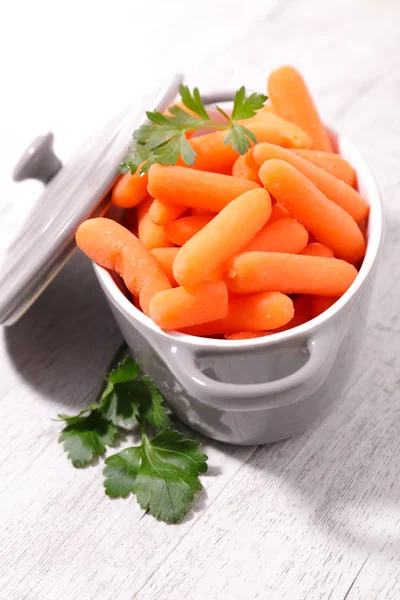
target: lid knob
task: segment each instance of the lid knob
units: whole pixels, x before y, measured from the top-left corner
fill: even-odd
[[[13,179],[17,182],[29,179],[36,179],[41,181],[45,184],[49,183],[52,178],[61,170],[62,164],[54,152],[53,147],[54,135],[50,132],[42,136],[35,138],[23,154],[15,167],[13,171]]]

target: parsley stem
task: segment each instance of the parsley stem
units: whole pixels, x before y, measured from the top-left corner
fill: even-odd
[[[227,119],[228,123],[229,125],[231,121],[231,117],[220,107],[216,105],[215,108],[223,117]],[[228,127],[225,124],[224,128]]]
[[[117,349],[108,365],[104,379],[95,400],[95,403],[99,403],[103,392],[105,388],[109,374],[116,364],[123,356],[127,352],[128,347],[125,341],[120,344],[120,345]]]
[[[227,125],[219,122],[210,120],[211,121],[206,121],[203,123],[197,126],[191,126],[185,127],[185,130],[190,131],[206,129],[225,130],[227,129]]]

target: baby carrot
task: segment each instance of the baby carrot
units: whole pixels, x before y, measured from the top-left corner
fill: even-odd
[[[366,220],[359,223],[359,227],[361,232],[363,236],[365,241],[367,241],[368,235],[368,221]]]
[[[195,286],[209,277],[233,255],[239,251],[260,231],[269,218],[271,211],[271,202],[269,194],[264,189],[260,188],[245,193],[234,200],[188,241],[179,251],[174,263],[173,270],[175,278],[180,284],[186,287]]]
[[[271,293],[264,293],[242,296],[230,295],[228,305],[227,313],[225,317],[210,323],[201,325],[183,330],[183,333],[188,333],[192,335],[208,336],[212,335],[227,334],[243,331],[255,331],[274,330],[289,322],[293,317],[293,302],[289,297],[277,292]]]
[[[257,110],[257,114],[260,115],[265,112],[268,113],[274,113],[274,109],[272,104],[271,102],[267,102],[258,112]]]
[[[149,215],[149,209],[153,201],[152,198],[147,198],[138,205],[137,210],[138,237],[145,247],[149,250],[156,248],[168,247],[173,245],[164,231],[164,228],[158,225],[154,224]]]
[[[369,205],[361,196],[358,192],[341,180],[307,160],[290,151],[275,145],[264,143],[255,146],[253,150],[253,154],[255,161],[260,167],[266,161],[270,159],[277,159],[282,160],[293,166],[304,175],[330,200],[342,208],[352,216],[356,222],[360,222],[368,216],[369,209]]]
[[[146,249],[137,237],[117,222],[106,218],[95,218],[84,221],[78,228],[76,235],[77,246],[94,261],[104,267],[113,270],[122,277],[128,290],[136,297],[140,294],[142,310],[147,313],[151,297],[156,293],[170,288],[171,284],[155,257]]]
[[[292,149],[296,154],[328,172],[332,175],[354,188],[357,181],[356,174],[352,166],[341,156],[339,154],[314,150],[304,149]]]
[[[197,170],[219,173],[226,173],[228,169],[231,169],[239,154],[230,144],[226,146],[225,141],[227,131],[216,131],[216,132],[200,135],[191,139],[189,143],[195,152],[196,156],[193,168]],[[265,113],[262,118],[249,123],[248,120],[243,121],[246,127],[253,132],[256,137],[258,142],[268,142],[281,145],[290,148],[310,148],[312,141],[309,135],[296,125],[285,120],[272,113]],[[178,160],[178,165],[183,165],[182,160]]]
[[[353,218],[339,206],[332,202],[304,175],[294,167],[281,160],[271,159],[264,163],[259,172],[261,180],[273,197],[289,211],[291,215],[295,218],[322,243],[330,247],[338,257],[351,262],[356,262],[365,255],[365,242],[361,232]]]
[[[328,152],[332,152],[332,146],[327,132],[320,118],[313,100],[303,78],[297,70],[290,66],[284,66],[270,73],[268,81],[268,95],[276,113],[285,119],[296,124],[309,134],[313,141],[313,148],[319,150]]]
[[[174,244],[182,246],[207,224],[211,221],[214,215],[198,215],[196,216],[185,216],[175,220],[165,226],[165,234],[168,240]]]
[[[288,121],[273,113],[264,113],[262,118],[253,123],[246,125],[246,120],[242,123],[253,132],[257,139],[257,143],[268,142],[272,144],[276,144],[288,148],[311,148],[312,140],[308,133],[298,126]]]
[[[133,176],[129,171],[120,177],[114,185],[111,195],[111,200],[113,204],[123,208],[129,208],[137,205],[148,196],[147,191],[148,177],[147,173],[142,176],[139,176],[140,167]]]
[[[226,131],[215,131],[217,132],[208,133],[194,137],[189,142],[196,154],[196,156],[193,168],[202,171],[207,171],[215,173],[223,173],[230,172],[233,164],[239,155],[237,151],[231,145],[227,145],[223,142],[226,136]],[[177,164],[182,166],[185,163],[180,158]]]
[[[272,224],[273,222],[286,217],[290,217],[290,213],[281,205],[279,203],[275,203],[272,207],[271,215],[268,221],[268,224]]]
[[[271,224],[269,219],[266,225],[242,250],[242,252],[255,251],[275,252],[294,253],[298,253],[306,247],[308,239],[308,232],[297,220],[289,217],[277,220]]]
[[[157,260],[160,264],[163,270],[167,276],[172,286],[175,287],[178,285],[173,275],[173,263],[179,249],[175,247],[166,247],[162,248],[155,248],[151,250],[151,254],[156,257]]]
[[[192,326],[209,322],[222,318],[226,315],[228,304],[228,296],[225,282],[220,281],[206,281],[189,291],[181,287],[163,291],[155,295],[152,299],[150,303],[149,315],[157,325],[164,329],[171,330]]]
[[[331,248],[325,245],[318,242],[314,242],[307,245],[299,254],[303,255],[324,257],[331,258],[334,258],[334,253]]]
[[[190,214],[193,216],[204,215],[215,216],[216,213],[204,209],[198,208],[191,208],[190,210]]]
[[[269,335],[271,335],[271,332],[265,332],[247,331],[244,331],[240,332],[231,334],[227,334],[225,335],[225,339],[230,340],[237,340],[250,339],[268,336]]]
[[[154,199],[150,207],[149,212],[150,219],[157,225],[164,226],[183,215],[187,211],[187,207],[169,203],[158,199]]]
[[[312,300],[313,296],[303,294],[297,297],[293,301],[294,311],[294,315],[292,319],[284,326],[279,328],[276,332],[286,331],[293,328],[301,325],[307,322],[312,318],[311,307]]]
[[[260,181],[258,175],[259,166],[255,162],[250,148],[244,155],[239,156],[235,162],[232,169],[232,175],[236,177],[241,177],[250,181],[260,184]]]
[[[324,312],[334,304],[338,299],[337,297],[318,296],[316,295],[312,297],[311,309],[312,313],[312,317],[314,318],[318,316]]]
[[[340,296],[350,287],[357,275],[357,271],[353,265],[339,259],[301,255],[269,252],[245,252],[234,257],[228,264],[228,289],[233,292],[241,294],[249,294],[259,292],[276,291],[288,293],[313,294],[327,296]]]
[[[215,213],[221,210],[234,199],[249,190],[261,188],[255,183],[243,179],[217,173],[200,172],[195,170],[177,166],[164,166],[154,163],[149,170],[149,192],[152,196],[167,202],[188,207],[205,209]]]

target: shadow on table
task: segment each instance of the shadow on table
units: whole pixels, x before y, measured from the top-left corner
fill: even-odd
[[[95,277],[91,264],[81,253],[76,252],[55,279],[27,312],[15,325],[3,330],[8,353],[21,376],[42,395],[68,406],[76,408],[94,399],[104,375],[104,371],[122,339]]]

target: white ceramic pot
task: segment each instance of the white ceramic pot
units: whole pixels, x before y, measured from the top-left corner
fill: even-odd
[[[378,189],[369,168],[355,148],[346,139],[338,137],[338,151],[356,169],[360,192],[370,205],[367,253],[357,279],[341,299],[320,316],[295,329],[262,338],[230,341],[201,338],[163,331],[135,307],[123,294],[110,272],[94,264],[95,272],[126,342],[146,373],[153,379],[177,416],[191,427],[212,438],[235,444],[266,444],[301,433],[318,419],[326,409],[339,395],[351,373],[365,333],[368,308],[377,265],[382,237],[382,208]]]

